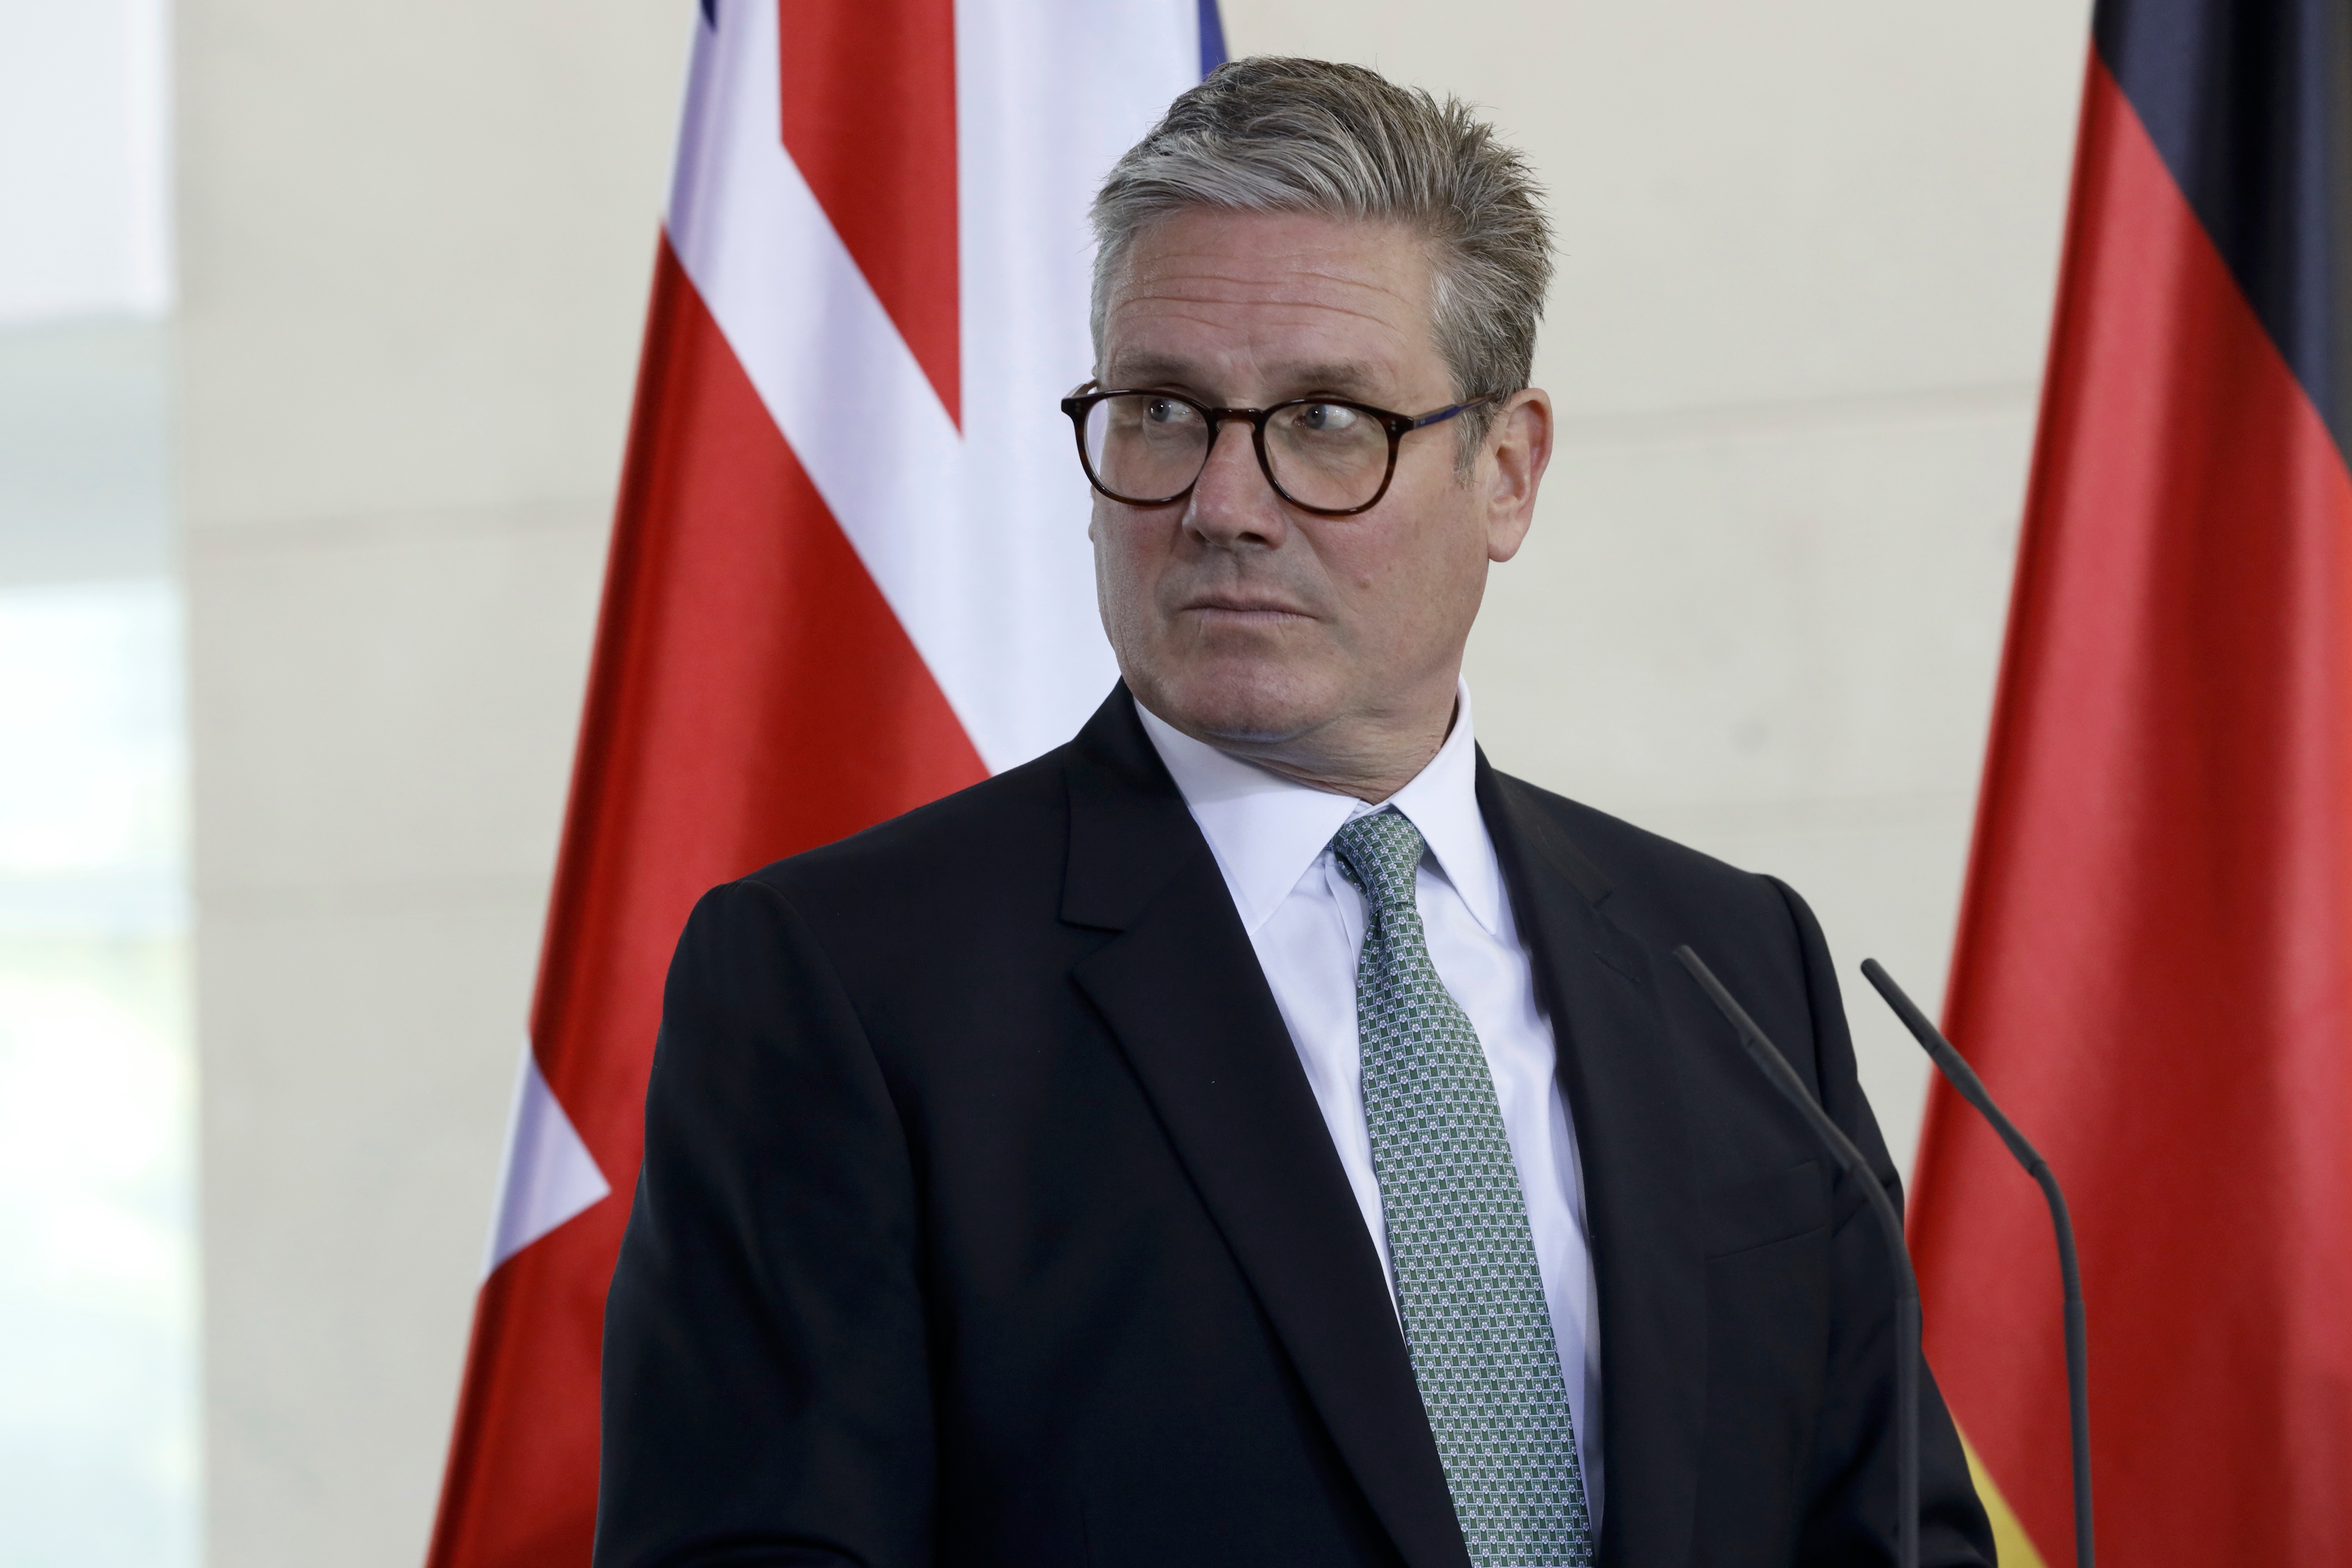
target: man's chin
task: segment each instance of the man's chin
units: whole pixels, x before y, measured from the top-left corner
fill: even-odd
[[[1282,745],[1309,732],[1329,720],[1318,683],[1287,671],[1182,672],[1138,690],[1146,706],[1172,726],[1213,744],[1240,750]]]

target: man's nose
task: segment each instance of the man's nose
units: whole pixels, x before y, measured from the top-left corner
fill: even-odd
[[[1286,528],[1286,511],[1257,461],[1250,426],[1245,420],[1233,419],[1221,422],[1213,434],[1210,451],[1189,501],[1187,523],[1212,542],[1231,543],[1251,540],[1268,544],[1278,543]]]

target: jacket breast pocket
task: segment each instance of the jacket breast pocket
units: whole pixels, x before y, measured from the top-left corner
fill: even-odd
[[[1783,1241],[1825,1227],[1830,1222],[1829,1191],[1818,1162],[1808,1161],[1792,1168],[1717,1189],[1705,1194],[1706,1256],[1713,1260]]]

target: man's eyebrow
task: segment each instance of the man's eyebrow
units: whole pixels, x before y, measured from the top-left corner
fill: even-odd
[[[1284,397],[1307,395],[1319,392],[1360,398],[1381,384],[1380,374],[1365,362],[1325,362],[1285,370],[1276,378],[1276,384],[1286,388]],[[1162,385],[1200,390],[1202,384],[1195,379],[1198,367],[1190,362],[1160,354],[1142,354],[1117,361],[1114,373],[1117,383],[1137,386]]]
[[[1127,384],[1160,384],[1189,386],[1194,384],[1190,376],[1194,367],[1187,362],[1165,355],[1143,354],[1117,361],[1116,381]]]
[[[1285,380],[1303,393],[1324,391],[1360,397],[1379,384],[1380,377],[1372,367],[1362,362],[1330,362],[1300,368],[1286,376]]]

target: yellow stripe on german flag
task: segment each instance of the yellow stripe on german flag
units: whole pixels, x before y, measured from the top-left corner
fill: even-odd
[[[2000,1568],[2046,1568],[2046,1564],[2005,1500],[1979,1456],[1962,1435],[1962,1445],[1974,1485],[1990,1521]]]

